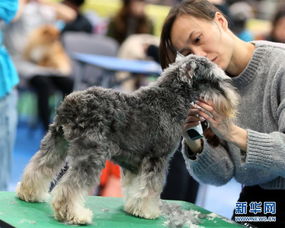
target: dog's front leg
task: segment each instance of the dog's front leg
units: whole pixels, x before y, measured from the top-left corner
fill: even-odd
[[[124,192],[125,203],[124,208],[125,211],[136,216],[149,219],[153,219],[157,218],[160,214],[160,195],[163,189],[164,182],[165,182],[167,163],[167,158],[145,158],[142,163],[138,174],[134,174],[129,171],[125,169],[123,173],[122,184]]]

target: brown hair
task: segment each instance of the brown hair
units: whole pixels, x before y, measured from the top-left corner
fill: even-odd
[[[169,12],[165,20],[163,25],[160,39],[159,54],[161,62],[162,69],[167,68],[170,63],[174,62],[176,55],[176,51],[173,46],[171,42],[170,35],[173,24],[177,17],[186,14],[199,18],[211,21],[214,19],[216,12],[222,12],[211,3],[206,0],[185,0],[180,3],[172,8]]]
[[[118,43],[122,43],[125,39],[129,35],[127,29],[128,31],[127,25],[128,27],[128,20],[131,18],[137,22],[137,25],[135,29],[134,33],[146,33],[153,34],[154,31],[152,22],[148,17],[146,14],[144,14],[140,16],[135,16],[131,14],[131,9],[130,7],[133,1],[143,1],[141,0],[122,0],[122,6],[116,16],[115,15],[114,23],[115,35],[114,33],[115,38],[120,42]]]
[[[271,41],[278,42],[283,42],[281,41],[276,39],[275,34],[274,35],[276,28],[277,23],[281,20],[279,19],[281,19],[285,17],[285,5],[282,5],[275,13],[271,22],[271,30],[268,38],[267,39]]]

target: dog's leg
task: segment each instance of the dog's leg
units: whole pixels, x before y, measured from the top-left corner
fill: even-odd
[[[129,213],[134,215],[140,217],[151,219],[157,218],[160,214],[160,195],[162,191],[165,180],[167,164],[167,158],[148,158],[143,160],[138,174],[134,174],[124,168],[123,173],[122,184],[124,192],[125,202],[124,210]]]
[[[94,148],[90,148],[82,147],[76,144],[71,144],[69,153],[70,157],[70,166],[67,172],[57,184],[52,192],[52,205],[55,214],[55,218],[60,221],[70,224],[90,224],[92,221],[92,211],[84,207],[84,197],[87,196],[88,192],[97,185],[98,186],[100,173],[105,164],[106,158],[107,160],[105,150],[99,150],[98,147]]]
[[[48,132],[42,141],[40,150],[34,155],[29,163],[25,169],[21,182],[19,182],[16,189],[16,193],[19,198],[26,201],[33,202],[42,202],[46,201],[49,195],[48,192],[51,181],[56,174],[59,170],[65,160],[67,148],[67,143],[63,137],[62,129],[56,130],[55,126],[51,126]]]

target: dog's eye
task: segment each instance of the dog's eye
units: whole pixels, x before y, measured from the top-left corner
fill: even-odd
[[[191,49],[185,49],[181,52],[177,52],[180,53],[178,54],[184,57],[189,55],[192,54],[192,53]]]

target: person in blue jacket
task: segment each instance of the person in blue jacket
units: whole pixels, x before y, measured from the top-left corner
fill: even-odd
[[[5,25],[12,21],[15,17],[17,13],[19,8],[19,4],[18,0],[1,0],[0,3],[0,191],[7,190],[9,177],[10,177],[11,165],[11,159],[16,130],[17,114],[16,103],[17,105],[17,92],[15,87],[19,81],[18,75],[15,68],[13,63],[3,43],[3,29]]]

